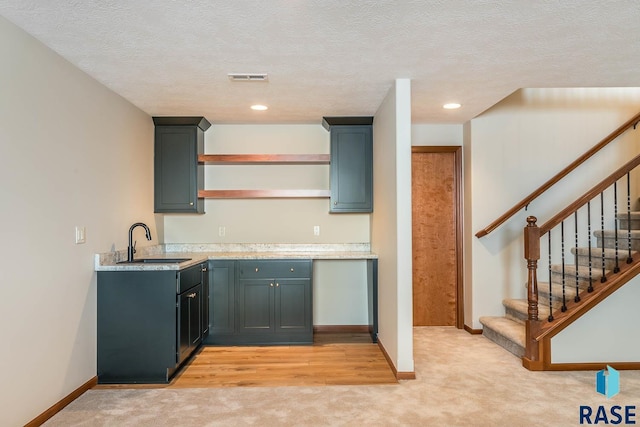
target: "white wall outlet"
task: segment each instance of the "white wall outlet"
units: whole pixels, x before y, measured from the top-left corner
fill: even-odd
[[[218,232],[220,237],[224,237],[226,234],[226,227],[222,226],[220,226]]]
[[[86,227],[76,226],[75,229],[75,243],[78,244],[84,244],[86,241]]]
[[[321,226],[317,225],[313,227],[313,232],[314,236],[319,236],[320,234],[320,227]]]

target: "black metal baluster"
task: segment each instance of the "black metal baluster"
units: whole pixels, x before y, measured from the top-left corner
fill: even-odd
[[[590,204],[590,200],[587,204],[587,211],[588,233],[588,252],[589,284],[587,289],[589,293],[593,291],[592,261],[592,236],[591,223]]]
[[[614,221],[615,257],[615,266],[613,272],[617,273],[620,271],[618,255],[619,254],[618,231],[618,217],[617,194],[617,180],[614,184]]]
[[[602,275],[600,281],[602,283],[606,282],[607,280],[605,272],[605,240],[604,217],[604,197],[602,191],[600,195],[601,215],[601,221],[602,243]]]
[[[561,251],[562,271],[561,269],[562,275],[562,304],[561,311],[564,312],[567,310],[566,304],[565,271],[565,253],[564,230],[564,220],[561,223]]]
[[[578,217],[577,210],[574,214],[574,220],[575,242],[575,283],[576,295],[574,299],[576,303],[580,301],[579,292],[579,268],[578,245]]]
[[[551,230],[549,230],[547,234],[548,234],[548,261],[549,283],[549,312],[548,321],[550,322],[554,320],[553,314],[553,307],[552,298],[553,300],[552,291],[552,270],[551,266],[552,261],[551,238]]]
[[[631,253],[632,252],[631,243],[631,209],[630,186],[630,171],[627,174],[627,233],[628,255],[626,262],[628,265],[633,261]]]

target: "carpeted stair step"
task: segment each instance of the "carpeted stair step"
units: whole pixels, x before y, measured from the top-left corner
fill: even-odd
[[[578,248],[571,248],[571,253],[575,255],[577,252],[578,258],[578,265],[589,267],[589,254],[591,254],[591,264],[592,268],[601,269],[603,264],[602,259],[603,251],[605,259],[604,265],[606,270],[613,270],[616,264],[616,250],[611,248],[582,247]],[[619,266],[625,263],[628,256],[628,250],[618,250],[617,255]],[[637,255],[639,252],[631,250],[632,257]]]
[[[549,292],[549,282],[538,282],[538,290],[539,298],[548,298]],[[563,286],[559,283],[552,282],[551,293],[553,297],[561,297],[563,294]],[[573,298],[576,294],[575,283],[566,283],[564,290],[564,294]]]
[[[487,338],[519,357],[525,356],[525,326],[521,323],[515,321],[504,317],[496,317],[487,316],[480,317],[479,321],[483,326],[483,335]]]
[[[629,249],[629,234],[631,238],[631,249],[635,251],[640,251],[640,230],[631,230],[630,233],[626,230],[618,230],[617,234],[618,242],[618,249]],[[615,248],[615,241],[616,234],[615,230],[597,230],[593,232],[597,239],[597,247]]]
[[[619,229],[627,230],[629,222],[629,216],[631,221],[630,222],[631,226],[630,229],[635,230],[640,229],[640,211],[631,211],[629,215],[626,212],[617,214],[617,218],[619,223]]]
[[[528,319],[528,303],[526,299],[506,299],[502,301],[505,308],[505,317],[522,324]],[[538,319],[546,319],[549,315],[549,309],[548,305],[544,305],[538,304]]]
[[[545,307],[548,312],[549,302],[549,282],[538,282],[538,299],[539,307]],[[552,311],[559,310],[562,306],[562,285],[553,283],[552,286]],[[571,300],[576,296],[575,286],[565,286],[565,297],[567,301]],[[528,286],[525,282],[525,288]],[[542,316],[538,317],[542,319]]]
[[[578,266],[577,273],[579,287],[582,289],[588,288],[590,278],[592,283],[600,281],[602,274],[602,269],[594,268],[589,269],[589,266]],[[566,286],[575,287],[576,279],[576,266],[573,264],[564,264],[564,282]],[[562,285],[563,280],[563,268],[561,264],[555,264],[551,266],[551,279],[552,283]],[[611,271],[605,269],[605,276],[609,275]]]
[[[538,300],[539,306],[549,306],[549,284],[544,282],[538,282]],[[552,303],[553,311],[560,309],[562,306],[562,286],[558,284],[552,284]],[[573,301],[576,295],[575,286],[565,286],[565,297],[567,302]],[[593,284],[594,289],[597,289],[601,284],[599,281]],[[542,316],[538,317],[542,319]]]

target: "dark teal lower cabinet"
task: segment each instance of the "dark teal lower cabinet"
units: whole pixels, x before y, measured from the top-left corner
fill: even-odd
[[[223,345],[234,344],[311,344],[313,340],[312,313],[312,262],[308,260],[243,260],[239,261],[215,261],[211,263],[209,279],[210,303],[210,314],[209,337],[205,340],[205,344]]]
[[[219,344],[224,343],[226,338],[235,333],[235,279],[236,261],[210,261],[209,265],[208,284],[209,301],[208,304],[208,325],[209,335],[204,340],[204,344]]]
[[[256,334],[265,335],[264,342],[291,342],[299,339],[304,340],[304,336],[312,331],[311,316],[309,304],[311,300],[311,284],[309,279],[275,279],[254,279],[240,280],[237,287],[238,295],[238,333],[243,334]]]
[[[182,363],[186,361],[201,343],[203,335],[202,320],[204,303],[202,286],[207,280],[207,262],[178,271],[172,270],[148,271],[99,271],[97,282],[97,368],[98,382],[102,384],[125,383],[167,383]]]

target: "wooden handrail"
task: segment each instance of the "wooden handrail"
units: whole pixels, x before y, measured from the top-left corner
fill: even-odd
[[[586,204],[595,197],[609,187],[615,182],[639,165],[640,165],[640,155],[638,155],[606,178],[564,209],[550,219],[540,227],[540,234],[541,236],[545,234],[554,227],[559,224],[570,215]]]
[[[640,112],[619,127],[605,138],[570,164],[546,182],[536,190],[522,200],[486,227],[475,234],[476,237],[480,238],[487,235],[538,197],[599,151],[631,127],[635,125],[640,119]]]

